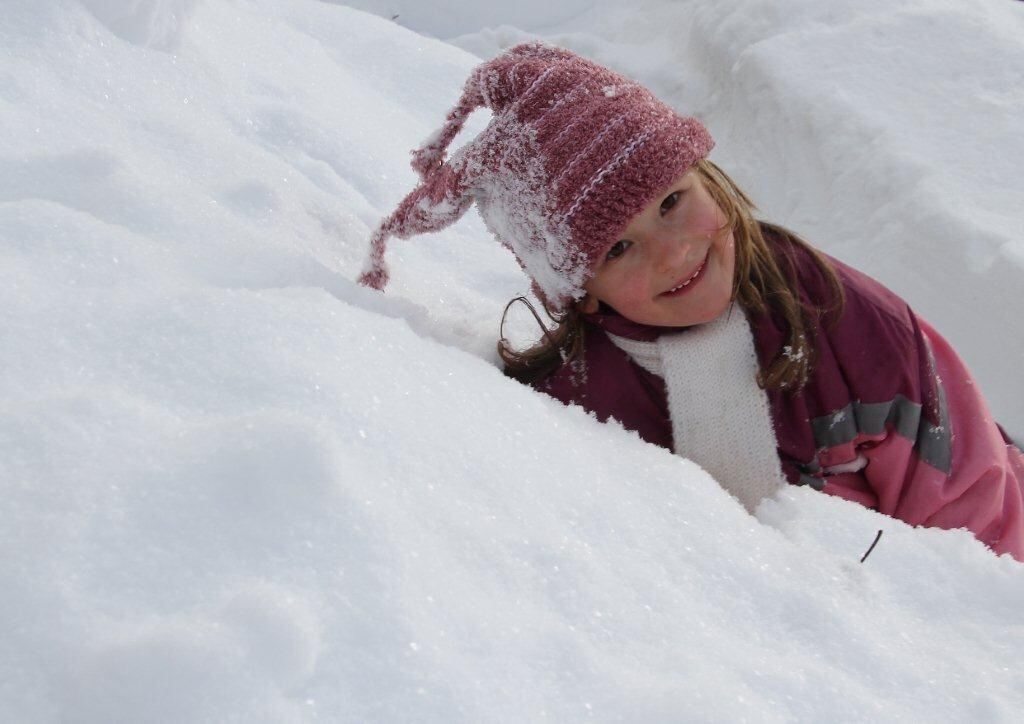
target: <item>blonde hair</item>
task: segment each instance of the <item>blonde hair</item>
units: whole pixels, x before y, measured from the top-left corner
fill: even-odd
[[[756,208],[750,199],[723,170],[709,160],[700,160],[694,166],[713,199],[726,216],[725,227],[731,227],[734,235],[736,256],[732,298],[752,315],[759,316],[774,312],[783,318],[788,329],[788,337],[782,353],[759,371],[757,382],[764,389],[798,390],[805,385],[815,358],[815,346],[812,332],[818,319],[829,314],[834,321],[842,314],[844,299],[842,286],[827,259],[795,234],[781,227],[755,219],[753,213]],[[564,364],[582,356],[585,340],[585,329],[581,313],[575,307],[559,314],[545,310],[555,325],[549,330],[533,312],[544,329],[544,336],[535,346],[523,351],[514,350],[504,335],[504,321],[513,302],[521,301],[532,307],[524,297],[518,297],[507,304],[503,315],[498,350],[508,376],[528,383],[542,379]],[[796,271],[789,256],[784,253],[774,253],[765,235],[766,231],[808,252],[829,287],[832,303],[827,309],[813,309],[802,303],[796,285]]]

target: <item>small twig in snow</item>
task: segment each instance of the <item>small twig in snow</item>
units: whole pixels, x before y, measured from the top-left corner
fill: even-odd
[[[879,530],[876,535],[874,540],[868,549],[859,561],[863,563],[871,553],[874,549],[881,537],[883,532],[882,530]]]

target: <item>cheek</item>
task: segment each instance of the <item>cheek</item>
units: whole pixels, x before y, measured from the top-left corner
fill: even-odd
[[[723,266],[728,268],[731,271],[734,266],[735,258],[735,241],[733,233],[729,231],[725,238],[721,238],[717,244],[721,257]]]
[[[725,221],[725,216],[711,198],[707,197],[702,199],[691,208],[684,222],[689,233],[700,234],[712,234],[720,231]]]
[[[647,276],[643,269],[628,262],[632,260],[621,260],[625,263],[618,264],[614,270],[607,270],[600,278],[593,280],[589,286],[589,291],[598,298],[614,306],[628,304],[637,300],[646,298],[649,285]]]
[[[736,266],[735,249],[735,241],[731,233],[723,246],[723,283],[727,285],[731,294],[735,281],[735,270]]]
[[[646,300],[649,296],[648,292],[649,288],[648,281],[644,275],[638,273],[625,277],[616,287],[614,292],[620,303],[634,304]]]

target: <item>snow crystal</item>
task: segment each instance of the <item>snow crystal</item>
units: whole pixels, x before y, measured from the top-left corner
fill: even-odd
[[[791,345],[784,345],[782,351],[783,355],[788,359],[794,361],[800,361],[804,359],[805,352],[803,348],[795,351]]]

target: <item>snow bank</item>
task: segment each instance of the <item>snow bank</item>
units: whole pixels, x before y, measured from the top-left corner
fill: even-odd
[[[189,17],[199,0],[81,0],[83,5],[112,33],[123,40],[156,49],[169,50],[175,49],[188,23]]]
[[[115,28],[100,3],[10,3],[0,26],[0,336],[0,663],[0,719],[5,721],[426,720],[846,718],[1011,719],[1024,701],[1024,635],[1018,622],[1024,587],[1020,564],[992,555],[963,531],[921,531],[809,490],[790,489],[751,518],[697,467],[503,379],[490,353],[501,306],[528,285],[474,217],[442,235],[392,246],[393,282],[386,296],[353,286],[370,226],[412,185],[406,150],[433,129],[476,58],[368,14],[313,0],[137,4],[135,20]],[[135,32],[174,15],[173,43]],[[866,564],[857,562],[879,528],[887,531]]]

